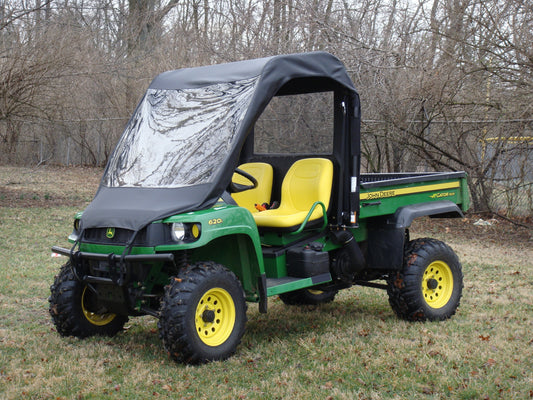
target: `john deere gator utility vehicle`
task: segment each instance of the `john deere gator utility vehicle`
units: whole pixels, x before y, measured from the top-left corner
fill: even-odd
[[[121,331],[129,317],[147,315],[157,318],[162,344],[175,361],[193,363],[224,359],[234,353],[245,331],[247,303],[258,303],[260,312],[267,313],[269,297],[277,295],[288,305],[315,304],[332,301],[339,290],[361,285],[386,289],[392,309],[399,317],[410,320],[443,320],[455,314],[463,288],[461,264],[449,246],[435,239],[409,239],[409,227],[417,216],[461,217],[469,205],[465,173],[459,172],[368,174],[360,171],[360,99],[342,63],[329,53],[317,52],[280,56],[166,72],[155,78],[135,111],[107,164],[99,189],[87,208],[75,216],[69,247],[53,247],[53,251],[69,258],[51,285],[50,313],[58,332],[64,336],[113,335]]]

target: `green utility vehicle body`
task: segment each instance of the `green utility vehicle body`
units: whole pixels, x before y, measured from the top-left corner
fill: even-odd
[[[460,262],[448,246],[433,239],[410,241],[408,231],[413,219],[421,217],[461,217],[470,205],[465,172],[367,173],[360,172],[360,100],[340,60],[327,53],[321,52],[280,56],[215,66],[172,71],[156,77],[137,109],[108,164],[98,192],[86,211],[76,214],[69,248],[54,246],[52,250],[69,258],[51,288],[50,313],[61,335],[84,336],[118,333],[129,316],[151,315],[159,319],[160,334],[166,349],[174,360],[194,363],[226,358],[234,352],[244,332],[246,302],[258,302],[260,312],[268,311],[268,298],[278,294],[286,304],[317,304],[333,300],[336,292],[359,284],[388,290],[390,304],[399,317],[414,320],[439,320],[453,316],[461,298],[462,278]],[[333,121],[330,150],[304,153],[258,151],[256,121],[273,97],[294,95],[331,92]],[[268,178],[254,176],[254,168],[266,168]],[[247,204],[237,196],[248,193]],[[315,200],[306,191],[320,193]],[[266,180],[267,190],[257,192]]]

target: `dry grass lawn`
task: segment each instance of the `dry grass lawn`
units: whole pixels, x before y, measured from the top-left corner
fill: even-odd
[[[155,319],[147,317],[130,319],[126,330],[113,338],[92,338],[85,340],[59,337],[48,315],[49,286],[64,259],[50,258],[50,247],[55,244],[63,245],[70,232],[73,214],[87,205],[96,190],[102,169],[43,167],[39,169],[5,167],[0,167],[0,250],[3,260],[0,272],[0,399],[141,399],[152,398],[197,399],[533,399],[533,251],[532,230],[498,220],[487,226],[473,225],[480,216],[470,216],[464,220],[417,220],[411,230],[411,237],[431,236],[445,241],[453,247],[464,265],[465,285],[460,309],[452,319],[439,323],[408,323],[397,319],[389,307],[385,293],[375,289],[355,287],[341,292],[334,302],[316,307],[287,307],[278,298],[270,299],[268,315],[259,314],[254,304],[249,305],[247,330],[235,356],[226,361],[193,367],[173,363],[165,353],[159,340]]]

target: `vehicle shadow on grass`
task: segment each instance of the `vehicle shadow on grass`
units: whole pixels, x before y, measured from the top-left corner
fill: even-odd
[[[360,326],[364,324],[370,324],[398,319],[390,308],[386,299],[355,301],[351,299],[334,300],[333,302],[319,305],[311,305],[291,306],[283,304],[279,299],[275,298],[269,301],[269,309],[267,314],[261,314],[253,309],[253,305],[249,304],[248,319],[246,330],[247,335],[251,335],[260,340],[270,340],[283,337],[310,334],[308,333],[325,334],[340,323],[344,326]]]
[[[245,347],[253,346],[252,342],[258,344],[281,340],[285,341],[310,334],[317,335],[323,335],[334,330],[340,323],[346,330],[346,326],[362,329],[369,325],[374,325],[396,319],[386,300],[378,296],[374,299],[366,298],[362,300],[351,298],[337,299],[330,303],[315,305],[290,306],[286,305],[277,297],[269,299],[269,309],[267,314],[260,314],[255,304],[248,303],[247,321],[243,341]],[[97,336],[86,340],[95,344],[104,345],[112,351],[125,352],[130,356],[148,361],[159,362],[163,360],[171,361],[159,337],[159,332],[156,319],[147,316],[131,318],[123,331],[113,337],[105,337]]]
[[[147,317],[139,317],[131,318],[125,325],[124,329],[116,335],[111,337],[96,336],[85,340],[94,341],[102,345],[109,346],[109,348],[120,352],[124,352],[133,357],[145,360],[153,360],[158,362],[167,358],[167,354],[163,347],[162,343],[159,337],[159,331],[157,328],[157,319],[145,316]]]

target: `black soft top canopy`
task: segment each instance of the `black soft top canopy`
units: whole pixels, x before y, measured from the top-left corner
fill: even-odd
[[[284,55],[217,65],[183,69],[162,73],[153,80],[145,96],[137,108],[108,163],[102,181],[94,198],[83,214],[80,228],[117,227],[137,231],[153,221],[175,214],[207,208],[215,204],[227,187],[238,161],[241,149],[256,120],[274,95],[332,90],[341,90],[356,98],[357,93],[342,63],[333,55],[323,52]],[[200,110],[210,107],[212,113],[206,119]],[[204,159],[216,159],[215,165],[203,166]],[[176,149],[161,156],[156,150],[170,148]],[[173,119],[179,120],[183,128],[173,126]],[[169,100],[167,94],[171,92],[179,94]],[[165,140],[157,147],[161,136]]]

